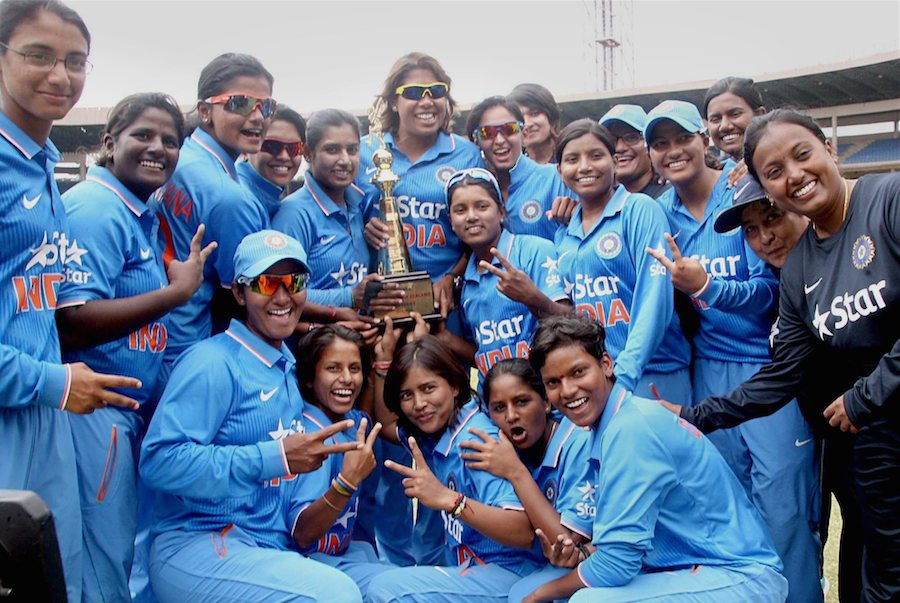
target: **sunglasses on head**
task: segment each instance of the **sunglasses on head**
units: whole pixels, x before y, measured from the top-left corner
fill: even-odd
[[[465,182],[466,178],[487,182],[492,187],[496,194],[499,201],[503,199],[499,184],[497,180],[493,174],[484,168],[467,168],[456,172],[450,176],[445,185],[445,196],[449,198],[451,190],[456,186]]]
[[[289,157],[293,158],[302,154],[305,149],[305,144],[301,141],[288,142],[270,138],[264,140],[261,146],[261,151],[269,154],[273,156],[278,156],[285,149]]]
[[[269,97],[260,97],[244,94],[223,94],[205,99],[204,102],[212,104],[222,104],[226,111],[239,114],[245,116],[249,116],[258,106],[261,113],[264,118],[269,118],[274,114],[277,104],[276,99]]]
[[[396,88],[395,93],[400,96],[407,99],[416,101],[421,100],[427,93],[434,99],[438,99],[447,96],[449,89],[449,84],[442,82],[434,82],[427,84],[408,84],[402,85]]]
[[[251,291],[264,296],[274,296],[280,285],[283,285],[288,293],[292,295],[296,294],[306,289],[310,278],[309,272],[301,272],[284,275],[271,275],[263,274],[251,279],[243,276],[238,279],[238,283],[249,285]]]
[[[485,125],[478,128],[474,131],[474,137],[479,140],[489,140],[493,139],[499,134],[503,134],[504,137],[509,137],[513,135],[521,133],[524,126],[521,122],[513,121],[500,124]]]

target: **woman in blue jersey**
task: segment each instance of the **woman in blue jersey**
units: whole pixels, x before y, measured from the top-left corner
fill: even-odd
[[[553,163],[556,146],[559,139],[560,118],[561,114],[560,109],[552,94],[547,88],[535,83],[525,83],[515,86],[507,98],[518,106],[524,117],[523,141],[527,155],[535,162],[539,164]]]
[[[604,328],[583,317],[554,317],[544,321],[536,334],[530,361],[540,373],[550,402],[569,420],[590,432],[590,467],[593,491],[598,503],[593,526],[593,551],[583,560],[573,556],[567,564],[574,571],[541,586],[523,600],[527,603],[565,599],[575,602],[601,601],[615,603],[647,601],[723,603],[730,602],[782,603],[787,592],[786,580],[779,573],[781,566],[762,521],[737,480],[710,442],[688,423],[675,418],[654,401],[632,395],[614,376],[613,362],[604,346]],[[551,557],[560,557],[566,550],[565,541],[554,543],[542,535],[542,544]]]
[[[576,312],[605,325],[608,349],[616,362],[616,376],[625,388],[645,397],[653,396],[653,388],[686,401],[691,397],[689,369],[690,352],[674,308],[672,282],[658,261],[646,261],[645,247],[662,248],[664,234],[669,228],[665,215],[656,201],[640,193],[630,193],[615,181],[614,164],[615,142],[608,130],[592,120],[582,119],[568,125],[561,134],[557,150],[558,168],[566,185],[576,193],[580,202],[568,225],[557,232],[556,241],[560,272],[566,290],[575,305]]]
[[[154,593],[160,602],[225,600],[362,601],[357,587],[349,577],[327,566],[303,557],[292,549],[291,529],[284,521],[281,488],[298,474],[317,470],[330,454],[359,449],[356,440],[326,445],[323,441],[354,425],[352,420],[340,421],[313,434],[301,433],[304,406],[294,373],[295,360],[283,340],[294,332],[306,295],[305,287],[309,277],[305,252],[296,240],[276,231],[265,230],[246,236],[236,250],[232,270],[236,277],[231,290],[237,302],[246,308],[246,321],[233,320],[225,332],[200,342],[179,357],[142,446],[140,476],[156,493],[150,573]]]
[[[719,80],[710,87],[704,96],[701,113],[709,128],[709,134],[712,144],[718,149],[729,156],[729,161],[735,164],[735,173],[732,179],[732,184],[746,173],[746,167],[743,163],[743,153],[744,133],[754,116],[764,114],[766,110],[761,96],[752,79],[728,76]]]
[[[506,215],[497,181],[491,173],[482,168],[471,168],[454,174],[447,182],[447,200],[454,232],[471,251],[463,280],[460,302],[460,312],[467,336],[475,343],[475,365],[483,377],[494,363],[503,358],[527,357],[529,343],[541,317],[571,312],[571,305],[562,285],[555,250],[549,241],[532,235],[512,234],[504,229],[503,222]],[[455,335],[444,329],[437,337],[456,340],[450,344],[455,350],[465,348],[470,356],[471,346],[464,346]]]
[[[269,217],[273,218],[281,205],[281,201],[289,184],[297,174],[301,165],[305,148],[306,122],[300,114],[285,105],[278,105],[272,117],[259,151],[236,163],[236,171],[241,182],[263,206]]]
[[[496,601],[505,599],[511,585],[543,565],[540,555],[531,548],[534,540],[531,524],[510,483],[485,471],[469,469],[461,457],[460,442],[471,440],[482,441],[478,431],[485,437],[496,437],[499,431],[471,398],[468,376],[449,349],[433,336],[427,334],[427,325],[417,316],[416,338],[394,352],[400,332],[393,329],[391,320],[387,318],[385,334],[376,349],[376,366],[389,366],[386,373],[376,368],[376,408],[384,426],[382,436],[408,443],[413,459],[412,468],[387,460],[385,466],[403,476],[404,491],[420,505],[440,512],[445,532],[444,541],[452,557],[452,565],[401,568],[380,574],[369,584],[368,597],[372,603],[458,601]]]
[[[298,368],[297,375],[301,393],[310,404],[305,407],[303,417],[305,433],[313,433],[344,419],[352,419],[357,426],[356,433],[351,430],[334,435],[331,441],[358,442],[364,446],[359,450],[333,455],[316,471],[299,477],[285,492],[289,497],[286,519],[292,527],[293,537],[301,552],[311,558],[339,569],[353,578],[365,598],[369,582],[374,576],[395,566],[379,559],[371,544],[361,539],[357,533],[365,499],[360,495],[368,484],[364,481],[376,467],[377,460],[373,448],[382,424],[377,423],[369,429],[371,421],[368,415],[355,406],[367,380],[371,364],[371,353],[358,333],[341,325],[326,325],[303,337],[298,348],[298,355],[305,360]]]
[[[360,166],[360,136],[358,120],[350,113],[337,109],[326,109],[312,114],[308,123],[306,159],[309,166],[304,187],[286,198],[273,220],[273,228],[296,238],[307,251],[312,279],[307,301],[328,308],[307,310],[300,328],[305,333],[316,326],[315,317],[323,321],[342,321],[359,331],[369,340],[378,334],[371,322],[357,313],[365,308],[363,300],[367,283],[382,278],[377,274],[368,275],[370,251],[363,234],[363,214],[367,201],[365,194],[354,182]],[[398,301],[392,295],[402,295],[396,284],[391,284],[369,304],[369,308],[390,311]]]
[[[573,195],[562,182],[556,169],[551,165],[542,166],[523,154],[523,113],[516,104],[501,96],[493,96],[482,101],[471,110],[466,121],[466,132],[480,149],[486,165],[498,180],[504,201],[507,226],[511,233],[537,235],[552,241],[559,223],[551,219],[553,203],[557,197],[569,197]]]
[[[719,213],[732,205],[734,193],[728,184],[728,174],[705,165],[704,158],[708,141],[696,106],[682,101],[665,101],[649,112],[644,136],[650,147],[651,160],[657,172],[671,182],[674,187],[659,198],[676,238],[666,235],[674,259],[668,260],[661,249],[651,249],[647,252],[665,265],[676,287],[691,297],[699,316],[699,329],[693,340],[693,405],[708,396],[725,394],[758,371],[769,359],[769,333],[774,317],[778,282],[768,267],[754,254],[738,228],[724,235],[714,231],[714,222]],[[823,599],[819,578],[817,522],[819,497],[815,447],[812,432],[794,401],[773,416],[709,435],[765,519],[783,562],[790,587],[789,601],[814,601]]]
[[[240,154],[256,154],[260,149],[277,102],[272,97],[273,77],[256,58],[245,54],[227,53],[217,57],[204,67],[199,78],[196,111],[199,125],[183,144],[178,164],[172,178],[157,194],[156,203],[165,243],[163,258],[166,265],[173,259],[184,260],[189,254],[192,237],[201,223],[206,226],[203,243],[217,241],[218,247],[206,264],[203,285],[188,302],[170,314],[169,341],[165,354],[166,371],[179,355],[191,345],[209,336],[213,332],[212,300],[217,294],[216,330],[224,330],[230,317],[239,313],[228,290],[233,282],[233,258],[236,247],[246,235],[266,228],[269,223],[268,213],[250,192],[240,184],[234,163]]]
[[[501,430],[499,441],[476,430],[482,441],[471,440],[460,443],[460,447],[472,450],[461,455],[469,468],[483,470],[511,482],[533,526],[551,542],[560,542],[571,556],[584,558],[590,551],[581,544],[591,540],[593,520],[596,513],[596,501],[589,464],[589,434],[567,419],[553,420],[542,380],[526,359],[505,359],[493,366],[484,380],[484,399],[491,419]],[[549,566],[524,578],[511,588],[508,601],[517,603],[539,585],[568,573],[568,569]]]
[[[215,242],[200,250],[203,226],[198,227],[187,262],[172,261],[165,271],[155,244],[159,222],[147,204],[150,195],[167,181],[175,169],[184,130],[183,117],[174,99],[162,94],[146,93],[126,97],[112,109],[101,137],[101,150],[96,165],[89,169],[86,180],[68,191],[64,198],[72,238],[84,252],[77,267],[73,267],[60,287],[57,315],[64,361],[82,361],[98,369],[133,376],[144,385],[134,396],[143,407],[137,412],[112,406],[71,420],[78,468],[84,539],[83,597],[87,600],[121,600],[129,597],[128,580],[132,562],[137,516],[137,464],[140,439],[157,400],[158,379],[167,342],[166,313],[188,300],[202,283],[204,262],[215,247]]]
[[[53,173],[61,155],[49,137],[53,122],[66,116],[81,95],[91,65],[88,59],[91,37],[80,15],[59,1],[6,0],[0,4],[0,173],[0,240],[4,249],[0,262],[0,279],[7,291],[0,303],[0,396],[0,437],[5,453],[0,461],[0,489],[31,490],[40,496],[52,512],[68,597],[72,601],[81,601],[82,537],[75,459],[68,417],[61,412],[88,413],[111,404],[134,409],[139,405],[120,388],[140,388],[138,379],[94,373],[84,362],[62,364],[54,312],[57,305],[57,287],[66,279],[67,269],[77,269],[85,253],[68,231],[68,223]]]

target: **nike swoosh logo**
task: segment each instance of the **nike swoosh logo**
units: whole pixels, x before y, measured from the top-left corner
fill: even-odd
[[[151,256],[152,250],[148,248],[149,249],[140,249],[140,257],[142,260],[146,260],[150,258]]]
[[[37,196],[30,200],[28,199],[26,194],[23,194],[22,203],[25,208],[29,210],[33,209],[43,195],[40,192]]]
[[[804,285],[804,293],[807,295],[817,288],[820,284],[823,279],[821,277],[811,285]]]
[[[261,388],[260,393],[260,399],[262,402],[266,402],[278,391],[279,387],[276,387],[268,392],[264,392]]]
[[[795,439],[794,445],[799,448],[800,447],[804,446],[813,440],[810,437],[809,439],[803,440]]]
[[[733,197],[733,201],[736,201],[740,196],[746,188],[750,186],[751,182],[747,182],[743,187],[734,193]]]
[[[365,174],[368,175],[373,173],[377,171],[378,168],[376,167],[371,167],[366,169]]]
[[[677,239],[680,235],[683,232],[680,230],[672,235],[671,235],[673,240],[677,240]]]
[[[321,237],[320,240],[320,244],[322,245],[326,245],[331,242],[336,238],[336,234],[328,237]]]

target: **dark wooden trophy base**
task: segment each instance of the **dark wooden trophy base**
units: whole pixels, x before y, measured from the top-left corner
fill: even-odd
[[[375,281],[367,283],[364,300],[367,307],[370,299],[376,296],[383,286],[390,283],[396,283],[405,293],[404,301],[401,306],[390,312],[372,312],[373,317],[381,319],[390,316],[395,327],[411,328],[415,324],[415,320],[410,316],[410,312],[419,312],[426,321],[433,322],[440,320],[442,316],[434,308],[433,284],[426,271],[415,271],[407,273],[390,275],[385,275],[381,281]]]

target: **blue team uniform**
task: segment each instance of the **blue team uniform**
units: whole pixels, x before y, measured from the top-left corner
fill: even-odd
[[[505,358],[527,358],[530,350],[530,341],[538,326],[538,318],[533,315],[526,305],[498,293],[497,288],[499,278],[487,270],[479,273],[478,260],[473,253],[466,268],[461,296],[461,316],[468,335],[477,345],[475,358],[481,379],[495,363]],[[514,235],[502,229],[496,248],[508,259],[511,264],[525,273],[551,301],[568,300],[561,282],[556,252],[552,244],[544,239],[528,235]],[[501,261],[492,257],[491,264],[502,269]]]
[[[72,503],[78,491],[73,443],[67,413],[60,412],[67,401],[71,378],[70,369],[61,364],[59,341],[54,315],[57,304],[57,290],[70,270],[80,267],[83,251],[68,232],[68,224],[53,174],[54,166],[61,156],[50,140],[41,146],[0,112],[0,162],[4,175],[0,182],[0,237],[4,253],[0,259],[0,281],[6,285],[7,293],[0,302],[0,366],[0,440],[7,452],[0,464],[0,488],[33,490],[42,498],[53,514],[70,602],[81,600],[81,506]]]
[[[665,245],[664,234],[668,229],[667,219],[655,201],[639,193],[629,193],[622,185],[618,185],[598,221],[586,234],[582,223],[581,206],[577,207],[567,228],[558,230],[556,237],[559,265],[566,291],[575,304],[577,312],[605,325],[606,347],[615,362],[615,373],[620,383],[630,391],[647,396],[651,396],[650,383],[654,383],[667,400],[689,403],[691,390],[689,373],[690,350],[674,310],[674,295],[671,280],[663,266],[645,252],[646,247],[659,248]]]
[[[166,362],[171,364],[185,348],[211,335],[212,323],[209,308],[215,290],[221,286],[229,289],[234,278],[233,259],[235,250],[245,235],[268,228],[269,219],[261,204],[239,182],[234,162],[225,150],[208,134],[199,128],[184,142],[176,169],[170,181],[157,192],[154,206],[158,211],[165,244],[163,256],[166,266],[171,259],[186,260],[190,251],[190,242],[200,224],[207,225],[202,246],[216,240],[218,247],[207,260],[204,271],[204,282],[190,300],[170,313],[169,341],[165,355]]]
[[[575,570],[587,588],[578,591],[569,601],[638,601],[651,600],[706,602],[783,601],[787,590],[780,563],[761,518],[744,493],[742,487],[714,447],[697,429],[652,401],[633,396],[616,383],[592,435],[590,465],[593,472],[598,504],[592,542],[597,549]]]
[[[250,162],[245,159],[241,159],[235,163],[235,168],[239,181],[256,200],[271,220],[280,208],[281,202],[281,197],[284,192],[284,188],[272,183],[261,175]]]
[[[778,283],[772,272],[750,249],[739,228],[722,235],[713,229],[715,218],[732,204],[733,191],[727,184],[728,171],[723,171],[708,201],[703,218],[699,221],[683,206],[674,187],[659,198],[683,255],[700,261],[710,276],[709,285],[691,298],[700,318],[699,330],[694,338],[693,405],[709,396],[726,394],[752,376],[769,361],[768,339],[775,309]],[[794,401],[770,416],[750,421],[732,429],[715,431],[708,437],[717,447],[766,521],[778,552],[785,564],[785,574],[791,586],[788,600],[805,603],[822,599],[818,566],[819,541],[814,528],[818,518],[818,482],[813,434]]]
[[[392,170],[401,178],[393,191],[398,204],[411,261],[414,269],[426,271],[433,280],[439,279],[450,271],[462,255],[464,247],[451,228],[444,186],[449,177],[458,170],[473,167],[483,167],[480,152],[474,144],[454,134],[440,133],[434,145],[414,163],[394,144],[394,136],[388,132],[382,136],[388,149],[393,155]],[[379,143],[367,136],[361,139],[359,175],[356,183],[369,197],[370,203],[364,212],[366,222],[378,215],[378,201],[380,194],[369,180],[376,170],[371,158]]]
[[[154,591],[159,601],[183,601],[201,594],[200,600],[262,600],[276,592],[295,595],[297,601],[360,601],[360,594],[352,580],[337,571],[290,551],[292,539],[283,519],[280,490],[284,482],[292,480],[282,440],[302,428],[303,403],[294,374],[295,359],[284,343],[279,351],[261,340],[241,322],[232,321],[227,331],[195,345],[178,359],[142,446],[141,476],[157,493],[150,571]]]
[[[548,218],[546,214],[551,208],[555,199],[561,196],[575,198],[575,194],[567,188],[561,179],[556,166],[551,164],[541,165],[522,154],[509,173],[510,180],[506,202],[506,226],[512,233],[535,235],[553,241],[560,224]]]
[[[137,527],[137,464],[140,440],[144,432],[144,417],[141,413],[112,405],[89,414],[70,417],[76,454],[84,529],[83,601],[108,601],[130,599],[128,584]],[[85,180],[66,193],[64,200],[70,227],[69,231],[84,251],[80,265],[71,269],[66,280],[60,286],[58,308],[79,305],[96,300],[129,298],[167,286],[167,277],[155,245],[159,223],[154,213],[108,170],[102,167],[91,167]],[[121,391],[144,405],[153,400],[167,342],[167,329],[164,319],[158,319],[117,340],[64,354],[65,362],[84,362],[98,372],[130,376],[141,380],[142,389]]]
[[[441,510],[444,527],[444,541],[457,567],[417,567],[401,568],[380,574],[370,584],[367,599],[373,603],[452,602],[463,600],[472,602],[493,601],[505,598],[510,587],[521,577],[526,576],[545,564],[536,550],[522,550],[500,545],[458,519]],[[506,509],[524,510],[511,484],[484,471],[469,469],[459,455],[466,450],[458,448],[461,442],[470,440],[481,441],[479,437],[469,433],[468,429],[479,429],[496,439],[500,431],[472,401],[459,410],[458,421],[446,429],[438,441],[419,443],[433,473],[447,487],[481,503]]]
[[[309,302],[340,307],[354,307],[352,291],[367,275],[370,259],[370,250],[364,238],[363,210],[368,203],[360,187],[352,185],[345,190],[343,206],[336,204],[323,190],[312,174],[307,173],[305,186],[286,198],[272,222],[273,228],[291,236],[298,240],[307,252],[311,275],[311,281],[308,296]]]
[[[346,504],[343,512],[327,532],[316,543],[301,550],[302,554],[340,570],[352,578],[365,598],[369,583],[376,575],[395,567],[384,561],[380,561],[373,547],[367,542],[353,538],[360,511],[360,493],[368,482],[364,481],[361,489],[355,491]],[[343,454],[333,454],[328,457],[319,469],[311,473],[299,476],[284,490],[289,500],[285,506],[286,514],[285,519],[292,534],[298,522],[302,520],[301,513],[311,504],[320,498],[330,487],[331,482],[340,472],[343,461]],[[333,423],[318,407],[307,404],[303,413],[303,428],[306,433],[317,432]],[[356,430],[346,430],[327,440],[326,444],[333,444],[356,441]],[[363,418],[369,419],[363,411],[353,410],[344,417],[353,420],[357,427]]]

